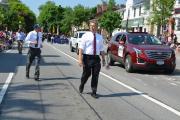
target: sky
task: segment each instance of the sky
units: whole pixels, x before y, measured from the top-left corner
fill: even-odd
[[[55,5],[61,5],[63,7],[67,7],[65,6],[72,7],[73,7],[79,4],[80,4],[87,7],[93,7],[97,5],[97,4],[101,4],[102,2],[102,0],[21,0],[24,4],[30,8],[38,17],[39,13],[38,7],[43,4],[44,4],[48,1],[53,1],[57,4]],[[117,4],[120,4],[125,3],[126,0],[115,0]],[[107,0],[103,0],[105,1]]]

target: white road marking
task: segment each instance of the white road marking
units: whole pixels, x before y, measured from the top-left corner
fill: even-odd
[[[102,72],[100,72],[100,74],[106,77],[119,84],[132,91],[139,94],[141,96],[160,106],[164,108],[177,115],[178,116],[180,116],[180,111],[177,110],[167,105],[166,104],[159,101],[154,98],[153,98],[150,96],[143,94],[144,93],[130,86],[125,84],[114,78]],[[58,49],[51,45],[47,44],[49,46],[53,48],[59,52],[67,56],[76,61],[78,61],[78,60],[71,56]]]
[[[173,79],[169,77],[166,79],[170,81]]]
[[[177,84],[173,83],[169,83],[172,85],[177,86]]]
[[[8,53],[12,50],[7,50],[6,53]]]
[[[9,73],[9,75],[4,85],[3,86],[1,91],[0,92],[0,104],[1,104],[5,94],[8,88],[9,84],[10,84],[13,77],[14,73]]]
[[[11,82],[12,78],[14,74],[15,73],[9,73],[9,75],[7,79],[0,92],[0,104],[1,104],[5,94],[7,90],[9,85]],[[9,50],[5,51],[5,53],[8,53],[12,51],[13,50]]]

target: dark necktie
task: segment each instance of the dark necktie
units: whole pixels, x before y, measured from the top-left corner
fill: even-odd
[[[93,55],[96,55],[96,33],[92,34],[94,35],[93,48],[94,48],[93,53]]]
[[[39,38],[38,33],[37,31],[37,37],[36,41],[37,39],[37,44],[35,44],[35,47],[38,47],[38,42]]]

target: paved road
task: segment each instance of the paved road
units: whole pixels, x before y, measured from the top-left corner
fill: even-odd
[[[85,87],[84,93],[81,96],[78,91],[82,70],[78,65],[76,60],[78,56],[74,53],[69,52],[69,45],[61,45],[57,44],[53,45],[45,43],[42,52],[41,81],[37,82],[33,80],[34,67],[31,68],[30,80],[25,78],[25,72],[26,56],[27,50],[24,50],[22,55],[17,54],[17,50],[8,51],[8,53],[0,53],[0,88],[3,92],[5,82],[9,76],[9,73],[14,73],[11,83],[1,104],[0,109],[1,113],[0,116],[0,120],[180,120],[180,60],[178,56],[177,61],[177,69],[173,75],[165,75],[162,73],[152,73],[140,71],[136,73],[129,73],[125,72],[124,68],[117,64],[109,69],[102,68],[101,74],[99,79],[98,94],[100,99],[95,99],[90,96],[89,92],[91,92],[90,85],[90,79]]]

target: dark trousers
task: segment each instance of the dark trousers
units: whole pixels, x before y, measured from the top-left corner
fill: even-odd
[[[81,87],[82,85],[83,87],[92,73],[91,85],[92,91],[96,93],[98,84],[99,73],[101,68],[101,65],[99,56],[87,55],[83,55],[83,62],[84,64],[83,71],[81,79]]]
[[[18,40],[18,50],[20,54],[22,51],[23,44],[23,40]]]
[[[38,78],[39,78],[40,70],[39,66],[41,57],[41,52],[40,48],[29,48],[29,50],[27,56],[27,61],[26,70],[26,74],[30,75],[29,74],[30,67],[34,59],[36,58],[35,63],[35,77]]]

